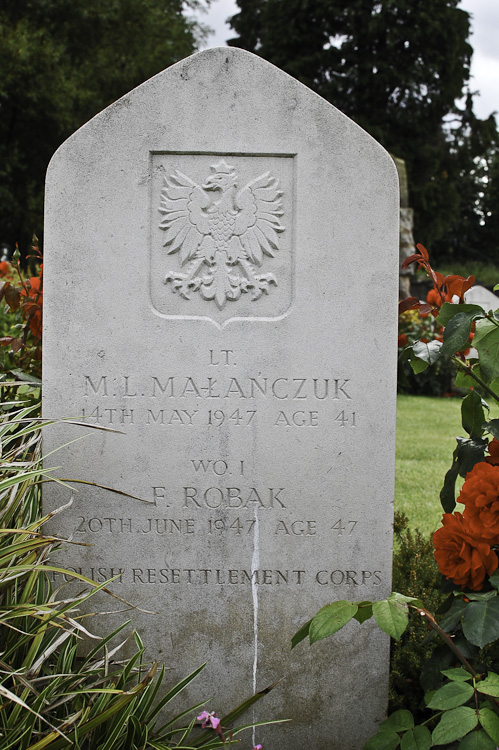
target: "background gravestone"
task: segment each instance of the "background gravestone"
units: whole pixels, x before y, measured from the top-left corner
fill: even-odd
[[[166,661],[169,680],[178,680],[206,660],[209,665],[184,701],[211,697],[207,708],[222,714],[255,691],[282,680],[248,719],[288,717],[292,723],[257,730],[253,738],[270,750],[358,750],[385,711],[389,642],[377,629],[353,622],[333,639],[290,652],[290,636],[323,605],[333,600],[382,598],[390,592],[395,419],[396,309],[398,266],[398,190],[395,166],[386,152],[353,122],[308,89],[263,60],[241,50],[220,48],[199,53],[154,77],[91,120],[59,149],[48,168],[46,205],[44,415],[82,418],[124,434],[59,425],[46,434],[45,452],[90,431],[91,435],[67,446],[56,456],[65,476],[97,482],[144,498],[147,503],[80,484],[71,509],[56,518],[56,530],[93,546],[67,548],[61,560],[99,582],[117,575],[113,591],[154,615],[137,612],[95,618],[94,627],[104,633],[130,615],[148,646],[150,657]],[[68,501],[69,490],[53,486],[44,494],[47,510]]]

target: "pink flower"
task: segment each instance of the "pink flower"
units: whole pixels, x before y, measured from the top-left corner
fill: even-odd
[[[263,746],[260,744],[258,744],[253,747],[253,750],[263,750]]]
[[[197,718],[198,721],[202,721],[202,728],[205,728],[210,725],[213,729],[217,729],[220,723],[220,719],[216,717],[215,712],[211,712],[203,711]]]

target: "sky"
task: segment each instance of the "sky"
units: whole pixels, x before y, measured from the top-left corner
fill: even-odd
[[[472,91],[479,91],[480,95],[475,98],[474,111],[479,118],[486,118],[495,110],[499,115],[499,0],[461,0],[459,7],[472,14],[472,34],[470,42],[474,50],[471,72],[472,76],[470,86]],[[224,46],[227,38],[233,37],[234,33],[225,22],[227,18],[238,12],[235,0],[212,0],[212,4],[208,13],[195,13],[196,17],[202,22],[212,27],[215,33],[211,35],[204,47]]]

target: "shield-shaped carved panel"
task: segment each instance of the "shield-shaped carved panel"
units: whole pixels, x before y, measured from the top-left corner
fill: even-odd
[[[290,155],[155,152],[151,154],[150,235],[150,286],[153,309],[164,318],[208,318],[221,327],[232,320],[245,318],[269,320],[283,317],[290,308],[293,294],[293,221],[294,157]]]

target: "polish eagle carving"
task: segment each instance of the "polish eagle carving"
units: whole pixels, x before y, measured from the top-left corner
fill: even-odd
[[[171,271],[165,277],[164,284],[172,283],[172,291],[189,300],[193,292],[198,292],[205,300],[214,300],[220,310],[227,302],[239,299],[242,293],[247,293],[253,301],[269,291],[270,285],[278,285],[273,273],[258,273],[266,255],[272,258],[279,247],[280,234],[286,229],[281,223],[283,213],[279,181],[268,172],[263,173],[239,189],[237,171],[223,159],[210,167],[211,173],[201,186],[177,169],[164,180],[159,210],[163,217],[159,225],[165,232],[164,244],[169,254],[179,253],[181,271]]]

